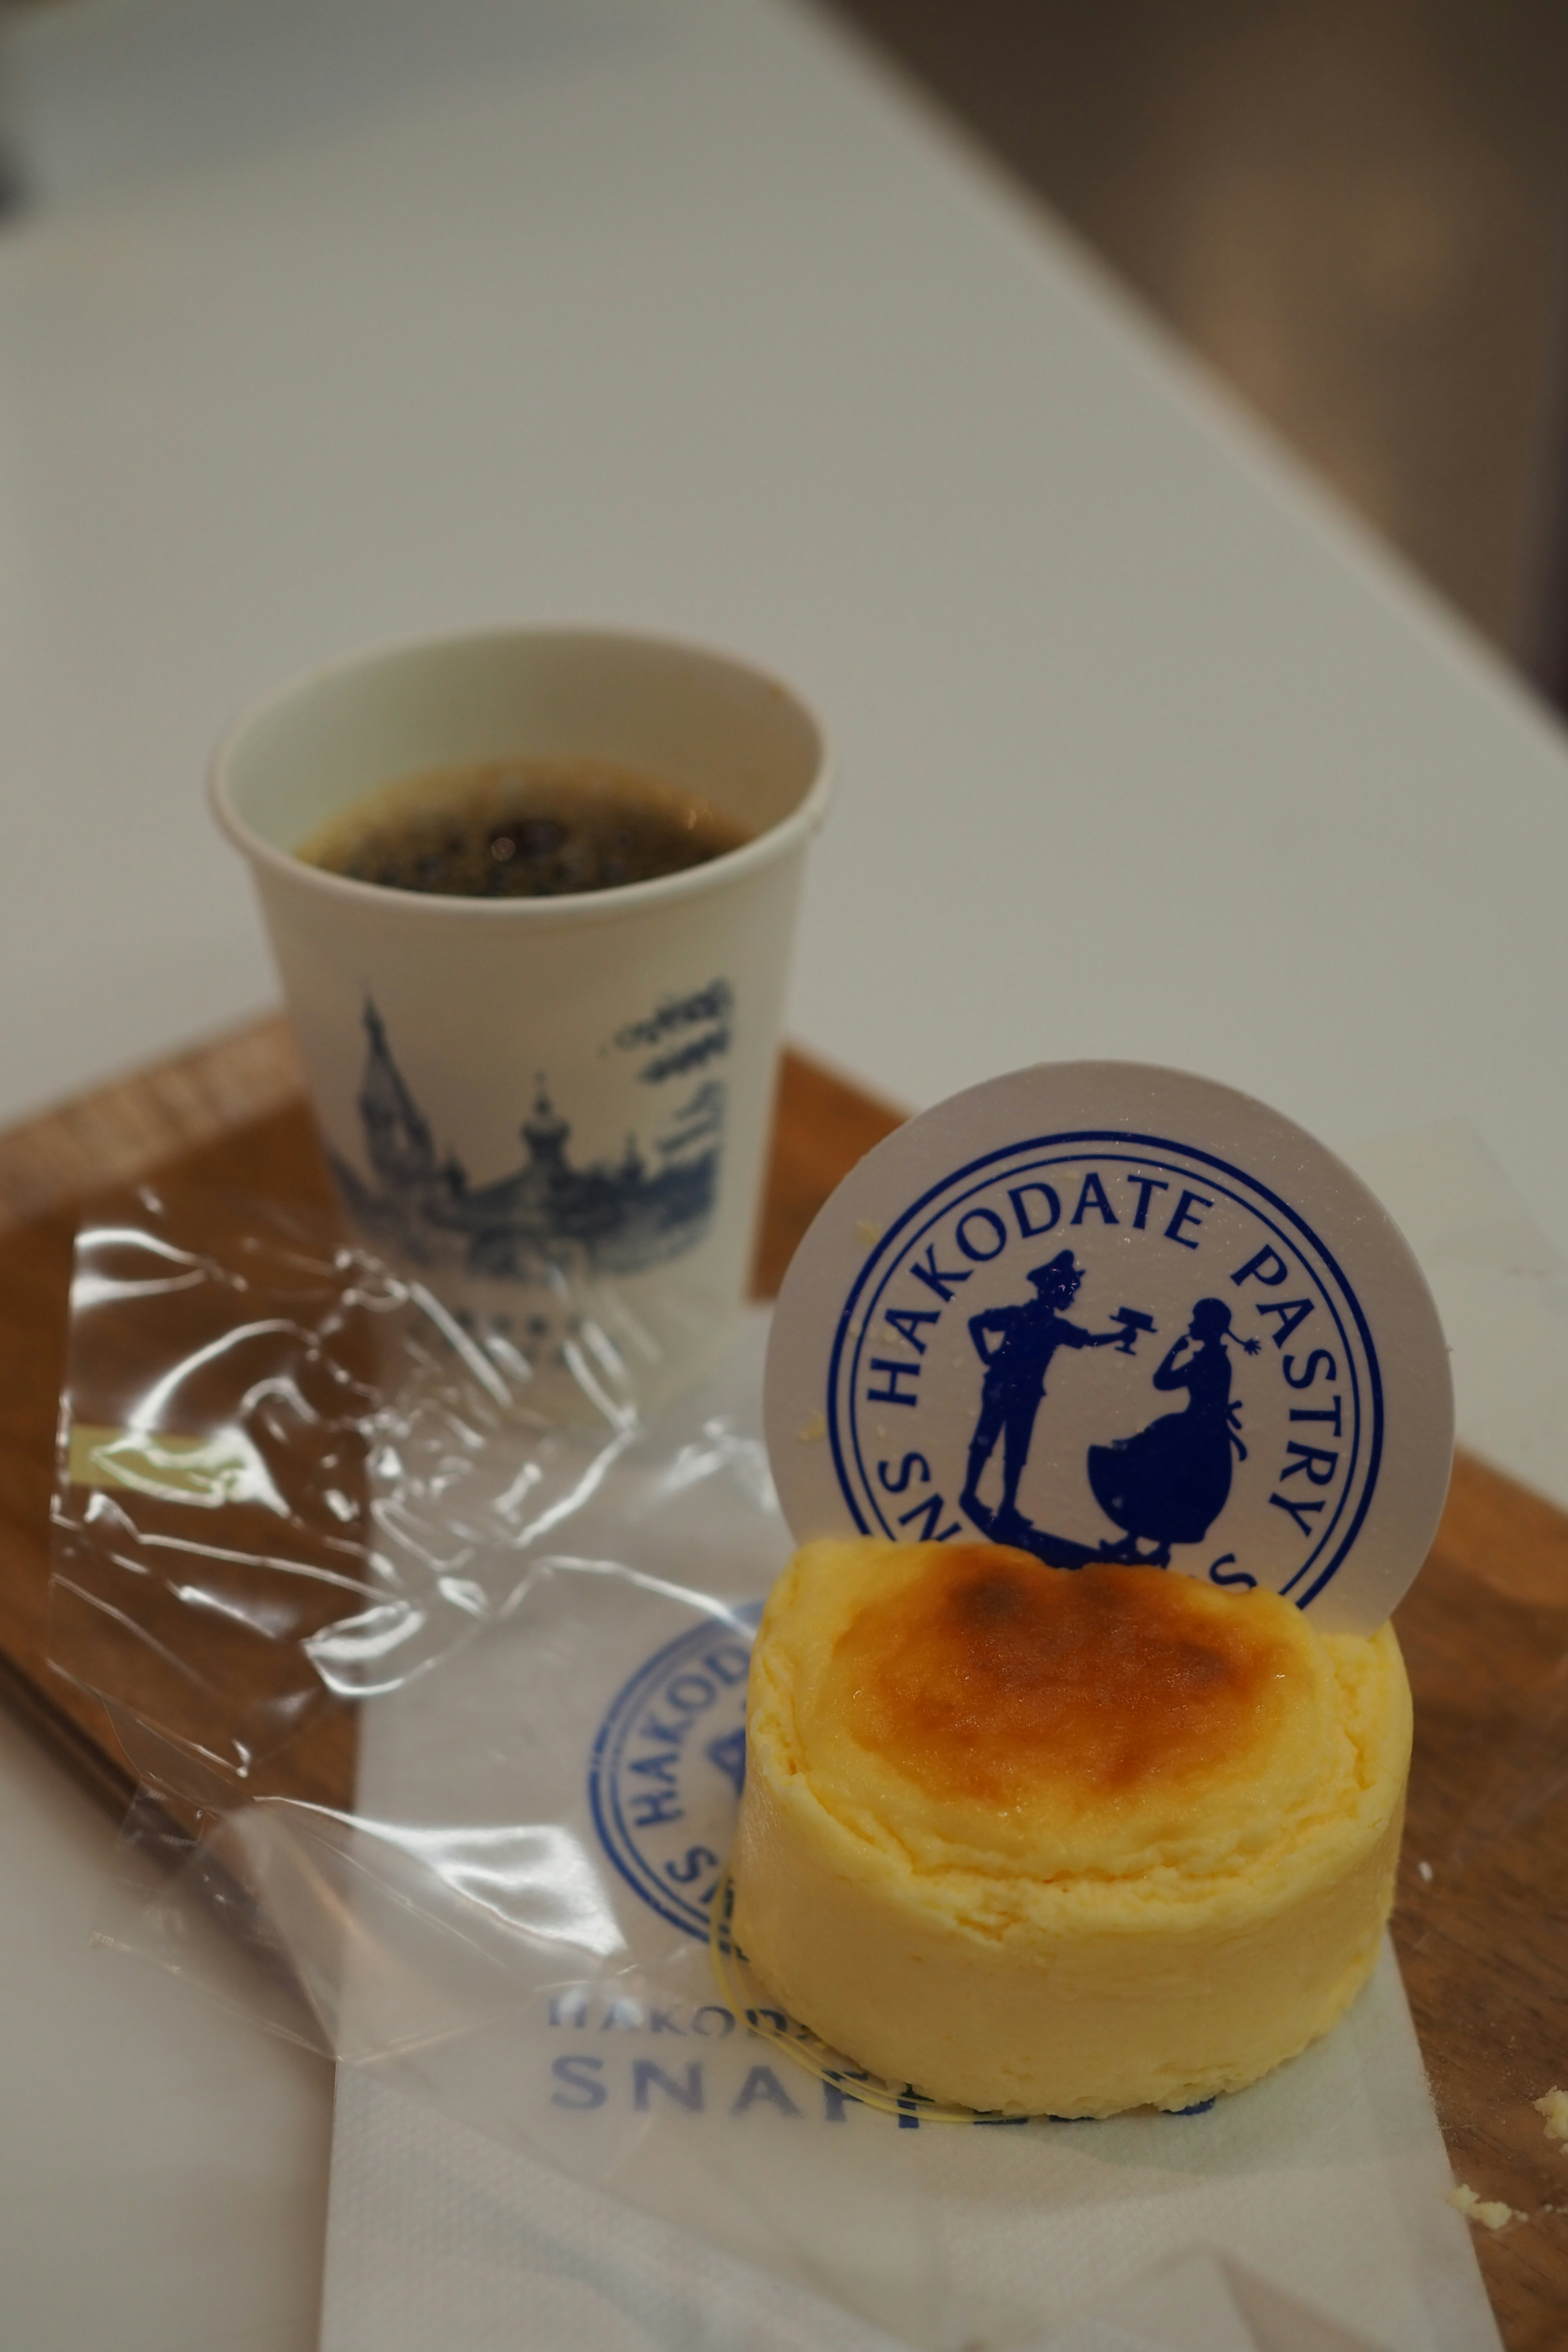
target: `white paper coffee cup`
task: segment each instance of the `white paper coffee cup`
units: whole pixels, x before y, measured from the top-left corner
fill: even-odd
[[[210,791],[218,823],[250,861],[321,1131],[350,1223],[384,1256],[411,1273],[542,1402],[568,1363],[573,1384],[650,1401],[691,1379],[724,1342],[742,1298],[754,1242],[782,1005],[805,845],[825,814],[830,790],[822,731],[808,710],[775,680],[728,657],[675,644],[602,632],[514,629],[383,650],[308,677],[238,722],[216,752]],[[453,762],[582,756],[626,767],[700,794],[752,837],[706,865],[611,890],[552,898],[466,898],[386,888],[320,869],[293,854],[319,825],[380,784]]]

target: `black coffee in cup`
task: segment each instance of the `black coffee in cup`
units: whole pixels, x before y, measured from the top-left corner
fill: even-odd
[[[454,764],[382,785],[337,814],[295,847],[299,858],[334,873],[387,888],[463,898],[512,898],[573,896],[626,887],[702,865],[742,845],[749,834],[700,796],[634,770],[593,759],[528,759]]]

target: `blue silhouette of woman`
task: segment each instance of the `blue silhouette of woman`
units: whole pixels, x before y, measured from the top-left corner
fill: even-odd
[[[1189,1401],[1184,1410],[1163,1416],[1136,1435],[1089,1449],[1087,1475],[1097,1500],[1109,1517],[1127,1532],[1121,1542],[1101,1544],[1100,1556],[1107,1560],[1166,1567],[1172,1545],[1199,1542],[1226,1505],[1232,1482],[1232,1454],[1247,1458],[1238,1432],[1238,1408],[1230,1399],[1231,1368],[1226,1343],[1230,1338],[1231,1311],[1222,1299],[1204,1298],[1194,1304],[1187,1331],[1176,1340],[1152,1375],[1153,1387],[1165,1392],[1186,1388]],[[1259,1352],[1257,1339],[1237,1341],[1248,1355]],[[1151,1553],[1138,1550],[1141,1540],[1156,1547]]]

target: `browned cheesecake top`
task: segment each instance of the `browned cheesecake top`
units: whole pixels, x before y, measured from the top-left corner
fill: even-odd
[[[1243,1607],[1186,1577],[1147,1568],[1103,1565],[1069,1572],[1046,1568],[1026,1554],[984,1543],[932,1548],[910,1582],[864,1602],[835,1643],[820,1696],[857,1741],[937,1798],[1014,1806],[1048,1781],[1059,1801],[1076,1782],[1090,1801],[1134,1795],[1150,1779],[1229,1776],[1253,1749],[1268,1747],[1309,1670],[1300,1645],[1283,1637],[1274,1612]]]

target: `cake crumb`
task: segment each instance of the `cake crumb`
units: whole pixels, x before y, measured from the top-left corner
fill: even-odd
[[[826,1422],[822,1410],[816,1409],[796,1433],[797,1443],[807,1444],[820,1441],[826,1436]]]
[[[1544,2095],[1532,2102],[1534,2109],[1543,2116],[1546,2138],[1560,2143],[1568,2143],[1568,2092],[1553,2086]]]
[[[1433,1865],[1427,1861],[1421,1860],[1416,1864],[1417,1872],[1424,1884],[1432,1885],[1434,1878]]]
[[[856,1237],[863,1245],[871,1246],[884,1238],[885,1228],[868,1219],[862,1218],[858,1221],[855,1229]]]
[[[1526,2217],[1522,2212],[1501,2201],[1480,2200],[1473,2189],[1464,2184],[1457,2184],[1447,2194],[1447,2201],[1468,2218],[1494,2231],[1500,2230],[1511,2221],[1523,2221]]]

